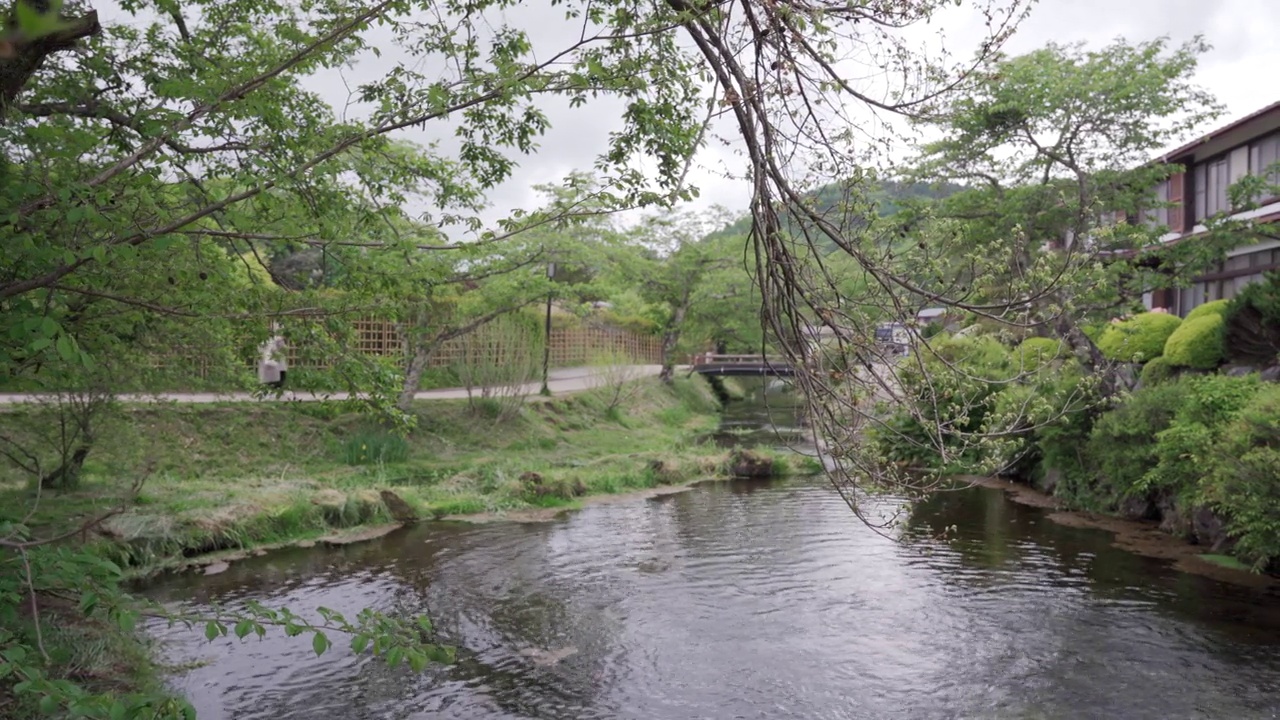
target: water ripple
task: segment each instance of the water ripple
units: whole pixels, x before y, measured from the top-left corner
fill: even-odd
[[[177,578],[152,589],[165,602],[238,604],[254,599],[306,612],[322,605],[350,613],[368,605],[392,612],[429,612],[461,653],[458,664],[419,676],[353,655],[341,646],[318,660],[304,638],[206,642],[182,628],[153,627],[174,660],[210,660],[175,681],[207,718],[325,718],[332,720],[387,718],[776,718],[1277,717],[1274,688],[1280,675],[1280,627],[1268,602],[1118,551],[1101,534],[1050,525],[1038,510],[1015,506],[983,489],[955,493],[917,508],[906,524],[904,542],[893,542],[856,523],[840,500],[820,482],[798,481],[763,485],[714,484],[668,498],[594,505],[559,522],[535,525],[425,526],[366,545],[254,559],[212,578]]]

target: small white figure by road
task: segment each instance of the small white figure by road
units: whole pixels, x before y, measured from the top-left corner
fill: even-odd
[[[272,388],[282,388],[285,381],[287,370],[287,354],[284,339],[279,334],[278,328],[273,322],[272,327],[273,336],[260,346],[261,357],[258,368],[258,373],[260,382]]]

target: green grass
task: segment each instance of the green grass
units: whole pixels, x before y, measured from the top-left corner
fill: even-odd
[[[45,533],[65,531],[122,502],[133,480],[150,468],[141,492],[124,513],[105,522],[103,536],[86,538],[115,561],[136,568],[155,568],[195,554],[317,537],[335,529],[389,521],[392,516],[378,493],[391,490],[421,518],[573,505],[581,494],[617,493],[718,475],[726,453],[701,440],[717,425],[716,403],[704,381],[693,377],[668,387],[646,379],[624,408],[610,409],[607,389],[527,404],[513,416],[500,420],[461,401],[419,403],[417,428],[402,438],[359,416],[335,413],[332,407],[303,403],[138,406],[103,424],[77,491],[35,496],[25,475],[9,465],[0,466],[0,520],[18,520],[34,509],[30,523]],[[0,413],[0,433],[36,446],[40,419],[21,412]],[[532,494],[520,477],[533,472],[545,479],[546,488]]]
[[[1246,572],[1251,570],[1250,566],[1231,556],[1216,554],[1202,554],[1198,557],[1206,561],[1225,568],[1246,571]]]
[[[341,452],[344,462],[348,465],[359,465],[397,463],[407,460],[409,453],[409,447],[405,438],[386,431],[364,430],[346,439],[342,444]]]

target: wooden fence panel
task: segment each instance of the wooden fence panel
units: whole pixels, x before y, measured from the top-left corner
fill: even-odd
[[[661,338],[616,328],[584,325],[564,328],[551,328],[549,361],[552,367],[568,367],[592,364],[606,354],[620,356],[635,364],[658,364],[661,360]],[[352,321],[350,349],[372,356],[403,359],[407,352],[406,340],[395,322],[368,316]],[[504,347],[513,339],[494,326],[482,326],[468,339],[459,338],[443,343],[428,365],[437,368],[447,367],[466,360],[468,348],[473,355],[478,347],[498,357],[514,355],[516,351]],[[212,348],[185,347],[161,349],[149,354],[148,364],[155,369],[177,367],[194,380],[204,381],[219,374],[213,363],[222,363],[217,358],[226,356]],[[308,351],[304,341],[294,340],[286,350],[290,368],[326,369],[331,365],[327,359]],[[304,337],[310,332],[325,332],[324,328],[316,326],[321,320],[310,318],[291,318],[285,322],[285,335],[294,338]],[[242,369],[256,370],[259,355],[255,352],[250,357],[241,357]]]

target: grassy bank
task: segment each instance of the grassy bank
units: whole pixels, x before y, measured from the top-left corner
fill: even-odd
[[[75,489],[34,491],[31,476],[6,463],[0,470],[0,523],[26,521],[37,536],[50,537],[75,529],[113,507],[123,509],[96,529],[31,553],[42,587],[79,588],[76,569],[63,563],[62,545],[81,546],[87,568],[104,557],[138,575],[167,568],[217,563],[274,546],[321,540],[340,542],[376,535],[390,524],[479,513],[544,516],[549,509],[574,507],[588,496],[635,491],[739,473],[781,475],[802,458],[775,457],[744,451],[731,453],[702,440],[718,424],[718,405],[706,381],[694,377],[665,386],[653,380],[520,404],[496,400],[421,402],[416,429],[403,438],[362,417],[324,403],[250,403],[215,405],[150,405],[121,408],[95,425],[95,441]],[[22,649],[32,659],[38,646],[50,651],[36,666],[49,677],[71,680],[89,692],[164,698],[145,638],[64,593],[39,590],[43,638],[31,621],[18,558],[5,556],[0,615],[0,671],[8,669],[5,658]],[[0,414],[0,438],[31,448],[46,447],[41,467],[55,467],[48,440],[58,432],[47,410],[23,409]],[[41,717],[34,694],[18,695],[17,686],[0,680],[0,716]],[[146,479],[135,495],[130,488],[139,476]]]
[[[682,378],[671,388],[647,379],[626,392],[622,403],[612,387],[507,408],[498,402],[437,401],[418,405],[418,427],[403,438],[332,405],[303,403],[150,406],[127,408],[101,428],[77,489],[43,495],[29,523],[49,534],[64,531],[125,501],[127,510],[103,523],[101,531],[82,539],[119,564],[142,571],[189,563],[208,553],[320,538],[340,529],[449,516],[571,506],[587,495],[629,491],[724,475],[730,471],[730,454],[701,440],[717,424],[717,404],[704,381]],[[29,479],[9,467],[0,486],[0,518],[14,520],[29,512],[34,498]],[[6,413],[0,419],[7,436],[31,438],[40,421],[23,413]],[[147,479],[135,499],[126,501],[130,482],[144,472]],[[775,471],[785,472],[786,459],[779,459]]]

